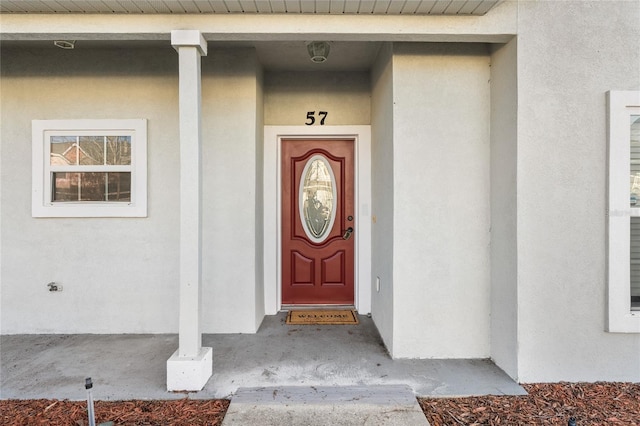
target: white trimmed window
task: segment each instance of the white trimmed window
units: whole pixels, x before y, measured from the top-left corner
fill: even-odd
[[[609,91],[608,96],[609,118],[608,151],[609,160],[608,171],[608,278],[608,332],[640,332],[640,91]]]
[[[32,120],[32,217],[147,217],[147,160],[146,156],[147,134],[147,124],[145,119],[106,120]]]

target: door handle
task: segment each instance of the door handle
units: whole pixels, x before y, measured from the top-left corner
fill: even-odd
[[[344,240],[348,240],[352,235],[353,231],[353,227],[350,227],[344,232],[343,237]]]

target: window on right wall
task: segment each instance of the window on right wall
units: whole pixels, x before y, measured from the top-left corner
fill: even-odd
[[[608,311],[607,332],[640,332],[640,91],[609,91],[608,96],[609,127],[608,132],[608,239],[607,257],[608,275]]]

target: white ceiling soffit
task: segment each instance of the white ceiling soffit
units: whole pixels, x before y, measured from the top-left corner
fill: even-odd
[[[126,14],[218,14],[240,13],[253,14],[339,14],[382,15],[484,15],[502,0],[1,0],[0,5],[0,13],[31,13],[60,14],[83,13]]]

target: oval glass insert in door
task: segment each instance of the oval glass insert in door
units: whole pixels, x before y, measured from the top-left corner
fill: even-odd
[[[337,202],[338,198],[336,180],[328,160],[322,155],[314,155],[307,161],[302,174],[299,188],[299,205],[300,215],[305,233],[310,240],[317,243],[323,242],[327,238],[335,220]]]

